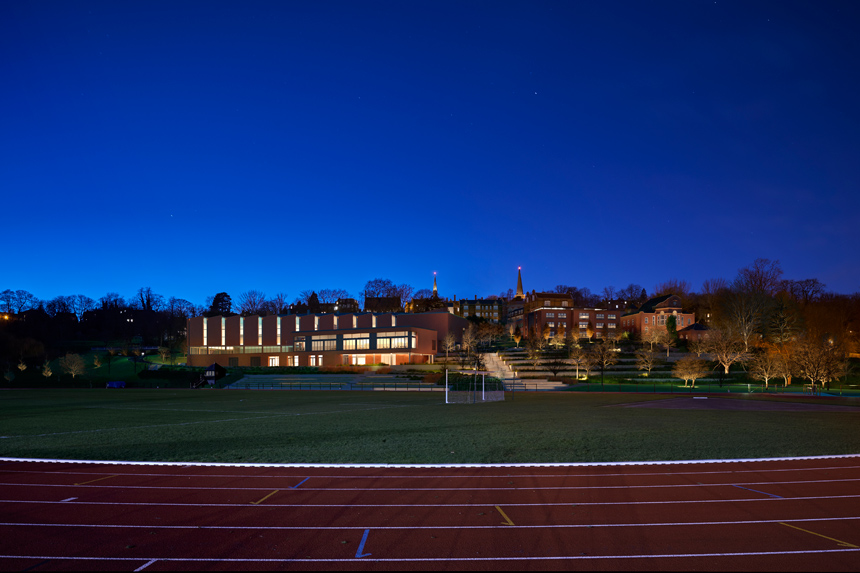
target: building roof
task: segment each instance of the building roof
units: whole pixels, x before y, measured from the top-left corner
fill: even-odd
[[[672,297],[676,295],[673,294],[668,294],[652,298],[647,301],[640,307],[638,309],[632,310],[624,314],[624,316],[634,315],[640,313],[652,313],[656,312],[656,307],[665,302]]]

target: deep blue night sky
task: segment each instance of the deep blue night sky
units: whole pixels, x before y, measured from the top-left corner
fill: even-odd
[[[2,191],[4,261],[0,289],[25,289],[42,298],[81,293],[96,298],[111,290],[129,296],[142,286],[199,303],[218,291],[286,292],[291,300],[304,289],[343,288],[356,295],[368,279],[380,277],[426,289],[437,271],[442,296],[488,296],[516,287],[516,267],[522,264],[525,289],[543,290],[564,283],[593,289],[639,283],[649,289],[669,278],[686,279],[697,290],[705,278],[730,278],[759,256],[780,260],[787,279],[818,278],[836,292],[860,292],[860,119],[858,2],[712,1],[610,2],[153,2],[7,1],[0,3],[0,106],[0,183]]]

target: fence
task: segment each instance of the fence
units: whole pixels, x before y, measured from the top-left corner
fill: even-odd
[[[801,383],[786,386],[772,383],[766,387],[762,384],[719,382],[708,382],[686,387],[679,383],[651,382],[627,383],[614,381],[602,383],[598,380],[577,383],[569,385],[561,391],[574,392],[637,393],[649,394],[660,393],[678,394],[709,393],[799,395],[810,395],[810,390]],[[840,397],[860,397],[860,389],[856,386],[839,386],[833,385],[829,388],[822,388],[818,385],[815,393],[821,396]],[[544,384],[526,382],[521,379],[509,379],[504,381],[506,389],[510,391],[546,391],[550,389]]]

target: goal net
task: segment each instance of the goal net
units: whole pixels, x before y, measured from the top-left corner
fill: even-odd
[[[488,376],[486,372],[449,373],[446,383],[446,404],[468,404],[504,401],[505,397],[504,387],[500,379]]]

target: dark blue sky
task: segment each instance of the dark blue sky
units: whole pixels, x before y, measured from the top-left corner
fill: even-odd
[[[356,295],[367,280],[379,277],[425,289],[437,270],[442,295],[487,296],[516,286],[516,267],[522,264],[525,288],[542,290],[563,283],[592,288],[685,279],[697,290],[705,278],[731,277],[759,256],[780,260],[787,279],[817,277],[838,293],[860,291],[860,147],[858,2],[670,2],[285,2],[39,2],[10,0],[0,3],[0,106],[0,182],[2,186],[4,263],[0,288],[25,289],[43,298],[80,292],[96,298],[111,290],[128,296],[142,286],[199,303],[209,294],[255,289],[294,297],[303,289],[343,288]]]

